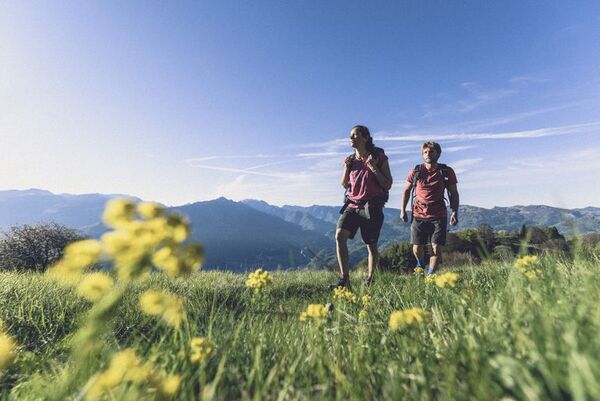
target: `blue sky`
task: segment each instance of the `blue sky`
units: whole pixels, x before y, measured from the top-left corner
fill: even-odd
[[[174,205],[224,196],[236,200],[255,197],[275,204],[339,204],[343,192],[339,184],[343,157],[351,152],[347,139],[350,127],[359,123],[369,126],[377,144],[389,154],[394,180],[390,205],[397,208],[407,172],[420,160],[419,145],[425,138],[439,141],[443,148],[442,161],[456,168],[463,203],[487,207],[540,203],[563,207],[600,206],[600,4],[594,1],[561,2],[519,1],[278,2],[229,2],[40,2],[0,1],[0,171],[0,189],[44,188],[59,193],[125,193]]]

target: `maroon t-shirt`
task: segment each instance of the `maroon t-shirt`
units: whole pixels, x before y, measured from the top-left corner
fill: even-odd
[[[446,204],[444,200],[445,193],[445,188],[444,177],[441,169],[438,165],[429,172],[423,163],[421,164],[418,180],[415,190],[415,198],[412,206],[414,217],[425,219],[447,218],[447,213]],[[448,185],[453,185],[457,183],[456,175],[452,168],[447,167],[448,179]],[[414,169],[411,169],[406,180],[412,184],[413,181]]]
[[[369,169],[367,161],[368,157],[362,160],[358,160],[354,159],[352,163],[349,177],[350,187],[348,194],[349,199],[356,202],[365,202],[375,198],[384,194],[385,191],[377,181],[374,173]],[[388,158],[382,151],[374,154],[373,156],[380,171],[384,163]],[[351,203],[350,202],[349,207],[357,208],[358,206]]]

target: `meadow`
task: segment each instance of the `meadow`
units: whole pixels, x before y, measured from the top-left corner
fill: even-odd
[[[335,298],[326,286],[334,277],[332,273],[317,271],[273,272],[272,283],[259,292],[245,287],[247,276],[215,272],[198,272],[187,278],[172,279],[155,273],[129,286],[101,336],[103,345],[79,366],[77,373],[65,368],[75,332],[93,303],[79,299],[72,289],[61,287],[44,275],[8,273],[0,274],[0,309],[5,328],[20,346],[17,358],[0,376],[1,400],[43,400],[68,395],[66,399],[89,399],[85,392],[90,377],[108,367],[113,351],[132,348],[142,358],[181,380],[173,398],[184,400],[232,399],[255,400],[373,400],[377,399],[446,400],[600,400],[600,335],[600,297],[599,260],[565,260],[541,259],[538,276],[529,278],[511,264],[490,263],[453,270],[460,275],[455,285],[441,288],[419,275],[380,274],[372,287],[362,288],[357,274],[353,283],[356,301]],[[159,287],[181,297],[188,319],[176,329],[140,311],[138,298],[146,289]],[[207,337],[217,346],[208,359],[193,364],[186,352],[192,337]],[[417,307],[426,312],[423,321],[401,324],[394,332],[389,326],[391,312]],[[130,383],[103,396],[107,399],[160,399],[159,392],[140,392]],[[298,319],[308,305],[332,303],[335,307],[322,319]],[[64,374],[76,375],[65,390],[60,384]],[[365,314],[362,296],[370,295]]]
[[[482,264],[462,266],[427,277],[422,274],[377,273],[375,285],[363,287],[364,272],[353,272],[353,291],[326,288],[336,278],[333,272],[309,270],[267,272],[261,269],[247,275],[199,270],[203,257],[202,245],[186,242],[191,227],[181,216],[168,214],[157,204],[115,200],[108,203],[103,218],[106,225],[114,229],[97,240],[89,239],[71,243],[64,249],[64,256],[45,273],[0,273],[0,400],[500,400],[600,400],[600,307],[599,254],[575,252],[572,257],[523,255],[515,260],[500,262],[487,259]],[[111,263],[113,270],[97,271],[98,262]]]

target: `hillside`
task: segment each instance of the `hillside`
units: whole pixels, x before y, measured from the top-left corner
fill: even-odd
[[[340,206],[315,205],[306,207],[289,205],[275,206],[259,200],[246,200],[238,202],[220,198],[212,201],[198,202],[169,208],[188,216],[193,228],[193,238],[204,243],[207,254],[207,268],[220,268],[238,271],[260,266],[272,269],[279,267],[286,268],[307,265],[314,254],[321,254],[317,267],[334,262],[335,250],[333,239]],[[88,194],[82,195],[56,194],[46,191],[34,189],[23,191],[0,191],[0,228],[5,230],[8,226],[41,221],[52,221],[80,230],[93,237],[99,237],[106,229],[101,222],[101,214],[107,200],[121,195]],[[563,234],[568,236],[578,233],[600,232],[600,208],[592,207],[570,210],[541,205],[498,207],[487,209],[463,204],[460,209],[460,225],[449,228],[453,231],[488,224],[495,230],[518,231],[522,225],[535,225],[554,226]],[[399,220],[399,209],[389,207],[384,209],[385,220],[380,239],[380,248],[399,241],[409,240],[409,225]],[[361,259],[367,254],[358,236],[350,245],[352,263]]]

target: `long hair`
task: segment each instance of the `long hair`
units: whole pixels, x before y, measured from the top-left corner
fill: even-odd
[[[366,126],[360,125],[355,125],[350,131],[357,130],[365,139],[366,137],[367,141],[365,145],[366,149],[369,153],[373,152],[375,148],[372,137],[369,130]]]

